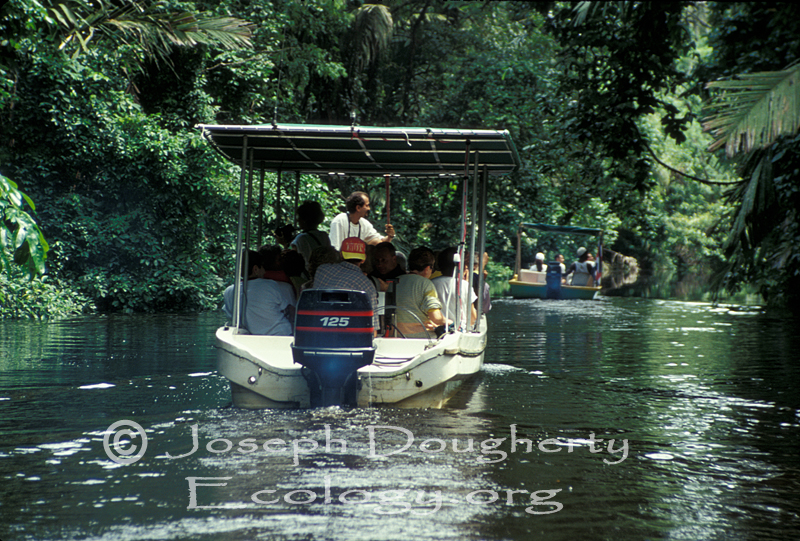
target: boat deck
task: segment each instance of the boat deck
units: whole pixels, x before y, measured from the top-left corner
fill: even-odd
[[[301,367],[294,362],[291,345],[294,341],[294,336],[272,336],[241,334],[237,334],[233,340],[243,355],[254,359],[263,358],[269,362],[270,368],[282,372],[299,371]],[[378,372],[395,371],[405,363],[425,352],[434,341],[426,339],[410,339],[377,337],[375,341],[377,348],[373,364],[361,369],[361,371],[371,371]],[[230,342],[233,335],[231,328],[222,328],[217,331],[218,338],[227,333],[226,341]]]

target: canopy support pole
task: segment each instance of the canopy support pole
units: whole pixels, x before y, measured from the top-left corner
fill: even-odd
[[[390,215],[390,204],[391,184],[390,175],[386,174],[388,175],[384,175],[385,179],[385,188],[386,194],[385,198],[386,214],[386,224],[391,224]]]
[[[250,153],[247,194],[247,212],[245,224],[245,233],[244,248],[249,249],[252,244],[252,234],[251,229],[253,209],[253,171],[254,167],[253,158],[253,153],[252,149],[248,149]]]
[[[477,315],[474,327],[474,331],[479,331],[480,320],[483,312],[483,293],[485,286],[485,281],[484,276],[485,272],[483,255],[485,251],[486,233],[487,211],[488,173],[488,167],[484,166],[482,170],[480,192],[480,197],[481,213],[479,227],[479,253],[474,256],[479,260],[478,271],[479,276],[478,281],[477,304]]]
[[[598,236],[597,261],[596,269],[595,274],[595,286],[602,286],[602,278],[603,248],[603,231],[601,231]]]
[[[467,139],[465,148],[464,165],[461,217],[461,236],[458,250],[459,260],[456,266],[456,270],[458,274],[458,279],[456,279],[455,292],[457,301],[456,305],[457,309],[454,315],[454,328],[461,329],[462,297],[461,288],[462,290],[463,263],[466,250],[467,220],[467,214],[468,210],[467,206],[469,179],[470,155],[470,141]]]
[[[233,323],[234,331],[237,335],[240,327],[242,312],[241,308],[242,288],[242,279],[243,269],[248,264],[247,257],[247,253],[242,249],[243,241],[243,229],[245,213],[245,194],[247,170],[247,136],[244,134],[242,149],[242,166],[240,178],[239,211],[236,244],[236,267],[234,281],[234,292]]]
[[[258,211],[258,241],[257,245],[261,246],[263,242],[264,234],[263,236],[264,194],[265,170],[262,162],[262,166],[260,172],[259,200]]]
[[[274,210],[276,218],[276,228],[281,226],[282,218],[281,198],[282,196],[281,184],[282,176],[282,170],[278,168],[276,179],[276,197]]]
[[[477,206],[478,202],[479,182],[479,165],[480,153],[476,151],[474,155],[472,206],[471,228],[470,235],[470,263],[474,269],[476,261],[474,262],[476,245],[476,226],[478,218],[478,210]],[[472,269],[469,269],[471,274]]]
[[[295,171],[295,180],[294,203],[293,217],[292,224],[297,226],[297,210],[299,206],[299,194],[301,178],[301,175],[299,171]]]
[[[464,259],[469,261],[469,268],[465,269],[468,277],[467,281],[472,289],[473,280],[472,277],[475,265],[476,249],[476,226],[478,217],[477,212],[477,199],[479,188],[479,174],[480,152],[474,152],[473,171],[473,194],[471,223],[470,240],[469,256]],[[471,323],[468,318],[464,325],[465,330],[470,328]],[[479,299],[483,296],[480,293],[476,292]],[[469,315],[472,311],[467,308],[467,312]]]

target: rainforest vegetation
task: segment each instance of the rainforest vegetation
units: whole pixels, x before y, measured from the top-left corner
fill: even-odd
[[[349,0],[8,0],[0,10],[0,317],[49,317],[98,311],[160,311],[217,309],[224,286],[232,281],[238,172],[211,149],[201,136],[196,124],[300,123],[509,129],[523,165],[513,176],[493,180],[489,190],[489,271],[497,283],[512,273],[517,226],[522,221],[605,228],[607,249],[637,261],[638,281],[615,290],[616,294],[688,299],[728,298],[739,291],[753,293],[770,306],[800,306],[800,71],[798,67],[800,6],[787,2],[488,2],[399,0],[371,3]],[[460,201],[457,184],[412,180],[398,181],[391,195],[392,220],[402,249],[424,244],[436,249],[455,242]],[[296,180],[268,175],[264,218],[270,229],[293,219],[296,199],[321,201],[329,222],[354,188],[371,193],[374,225],[382,225],[383,179],[302,177],[297,197],[291,192]],[[541,240],[528,240],[531,251],[554,248]]]

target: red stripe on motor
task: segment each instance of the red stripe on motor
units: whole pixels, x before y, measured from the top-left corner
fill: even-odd
[[[295,331],[314,332],[331,332],[354,333],[374,333],[374,327],[352,328],[354,327],[297,327]]]
[[[361,311],[357,312],[351,311],[335,311],[337,312],[326,311],[300,310],[296,313],[299,315],[316,316],[320,316],[324,317],[329,316],[340,316],[363,317],[372,317],[374,312],[370,311]]]

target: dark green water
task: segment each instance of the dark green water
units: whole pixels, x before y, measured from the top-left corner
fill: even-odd
[[[709,305],[607,297],[596,302],[495,300],[490,320],[490,340],[483,375],[446,410],[342,409],[249,412],[231,408],[227,382],[214,372],[213,330],[223,321],[219,315],[125,316],[78,318],[54,323],[0,322],[0,540],[101,539],[113,540],[236,539],[490,540],[659,539],[796,539],[800,528],[800,371],[798,322],[744,309],[713,308]],[[140,461],[124,466],[110,459],[103,444],[110,424],[134,420],[147,434],[147,449]],[[193,429],[200,448],[193,452]],[[128,444],[142,445],[137,435]]]

